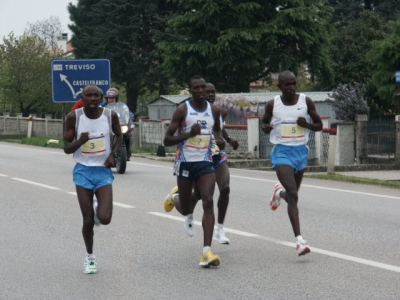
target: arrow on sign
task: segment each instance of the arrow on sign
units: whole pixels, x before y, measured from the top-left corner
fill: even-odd
[[[67,76],[65,75],[60,74],[61,83],[62,82],[66,82],[66,83],[69,87],[72,93],[74,98],[78,97],[76,96],[82,93],[82,87],[76,94],[73,87],[67,79]]]

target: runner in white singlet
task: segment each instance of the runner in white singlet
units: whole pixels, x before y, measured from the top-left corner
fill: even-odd
[[[115,156],[122,142],[122,133],[117,114],[108,109],[99,107],[102,99],[102,92],[97,86],[89,85],[83,89],[83,95],[84,107],[71,112],[67,115],[65,132],[64,137],[64,152],[67,154],[72,154],[76,164],[73,173],[73,180],[76,186],[77,195],[83,219],[82,233],[86,248],[87,254],[84,264],[84,273],[89,274],[93,274],[97,272],[95,257],[93,251],[94,220],[93,199],[95,194],[98,200],[97,217],[102,224],[106,225],[110,223],[112,215],[113,200],[112,185],[114,178],[111,169],[115,164]],[[111,136],[112,131],[116,138],[113,142]]]
[[[272,163],[280,183],[275,184],[275,188],[270,203],[271,210],[276,210],[280,204],[280,200],[283,199],[287,202],[288,206],[287,210],[296,240],[296,249],[299,256],[309,253],[310,249],[306,242],[301,235],[298,205],[298,193],[306,166],[308,162],[308,149],[307,144],[309,131],[322,131],[322,122],[311,99],[303,94],[296,94],[297,84],[296,78],[292,72],[288,71],[283,71],[278,78],[278,86],[283,94],[277,96],[266,104],[265,113],[262,120],[263,126],[263,130],[266,134],[270,134],[270,141],[275,145],[271,153],[271,157]]]

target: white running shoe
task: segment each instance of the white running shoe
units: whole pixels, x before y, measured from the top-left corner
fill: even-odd
[[[84,273],[87,274],[96,274],[97,272],[97,267],[95,259],[92,259],[86,258],[84,262]]]
[[[311,251],[308,245],[307,245],[305,240],[304,240],[300,242],[298,240],[296,243],[296,249],[299,257],[300,256],[305,255]]]
[[[229,238],[226,237],[224,229],[216,229],[214,233],[214,234],[213,238],[219,242],[221,244],[230,244],[230,242]]]
[[[276,210],[280,205],[281,200],[280,193],[280,192],[283,188],[281,184],[280,183],[276,183],[274,188],[274,192],[272,197],[270,201],[270,204],[271,210]]]
[[[98,201],[96,195],[94,195],[93,198],[93,202],[94,218],[94,222],[96,226],[100,226],[100,220],[99,220],[97,215]]]
[[[184,229],[187,235],[191,237],[194,236],[195,232],[194,221],[193,219],[189,219],[188,216],[185,216]]]

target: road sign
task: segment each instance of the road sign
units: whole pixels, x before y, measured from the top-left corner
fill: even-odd
[[[60,103],[71,103],[75,102],[81,98],[83,88],[88,85],[97,85],[106,95],[106,91],[110,88],[111,84],[110,61],[106,59],[76,59],[74,60],[54,60],[51,65],[52,73],[53,102]]]
[[[400,83],[400,71],[396,71],[396,83]]]

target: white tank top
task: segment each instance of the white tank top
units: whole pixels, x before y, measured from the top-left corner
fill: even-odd
[[[289,146],[295,146],[307,144],[309,137],[309,130],[305,128],[298,126],[296,122],[299,117],[304,117],[309,123],[311,120],[308,111],[305,94],[299,94],[299,98],[296,104],[291,106],[285,106],[282,102],[280,95],[274,97],[273,115],[270,124],[274,127],[270,134],[270,142],[274,144],[281,144]]]
[[[214,124],[214,118],[211,104],[206,100],[207,108],[203,111],[199,111],[192,107],[190,99],[185,102],[187,112],[186,116],[179,126],[178,131],[178,135],[182,135],[190,132],[192,126],[196,123],[200,125],[201,130],[201,134],[190,138],[178,144],[177,147],[176,161],[183,162],[212,161],[212,154],[211,150],[212,142],[212,131]]]
[[[104,108],[101,116],[96,119],[89,119],[85,114],[82,108],[75,110],[76,116],[75,132],[77,140],[83,132],[89,132],[89,140],[76,151],[74,152],[73,157],[76,162],[88,166],[104,166],[104,162],[111,153],[112,122],[111,121],[111,110]]]

